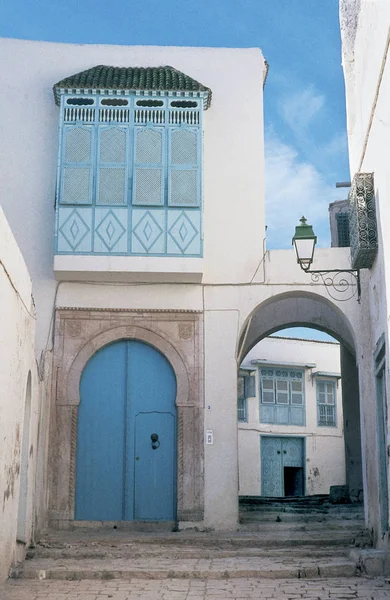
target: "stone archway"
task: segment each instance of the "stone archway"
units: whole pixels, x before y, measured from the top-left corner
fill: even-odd
[[[243,358],[260,340],[281,329],[298,326],[303,326],[321,330],[331,335],[340,342],[340,355],[343,378],[343,390],[342,397],[343,403],[346,470],[346,479],[349,486],[352,499],[359,499],[360,492],[363,488],[362,455],[360,420],[359,377],[356,361],[355,333],[349,320],[339,307],[333,302],[322,296],[308,292],[296,290],[291,292],[282,293],[267,299],[256,307],[247,318],[240,334],[237,355],[237,361],[240,365]]]
[[[177,394],[176,401],[178,422],[177,505],[178,521],[197,521],[203,519],[203,389],[199,368],[202,363],[203,350],[201,333],[202,327],[202,315],[195,312],[102,311],[72,310],[57,310],[56,321],[55,360],[55,379],[53,383],[55,394],[54,416],[51,427],[51,488],[50,521],[52,526],[64,528],[72,526],[74,519],[75,470],[80,377],[87,362],[96,351],[114,341],[122,339],[137,339],[153,346],[165,356],[172,366],[177,380]]]

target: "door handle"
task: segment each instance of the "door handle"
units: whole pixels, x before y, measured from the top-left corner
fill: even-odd
[[[154,433],[152,433],[150,437],[151,439],[152,444],[152,448],[153,450],[157,449],[160,445],[160,443],[158,434]]]

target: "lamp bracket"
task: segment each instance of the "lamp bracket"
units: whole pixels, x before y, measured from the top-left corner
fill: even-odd
[[[346,301],[356,296],[358,303],[360,303],[361,295],[360,271],[347,269],[341,270],[312,270],[308,269],[303,269],[310,274],[313,283],[323,283],[328,294],[333,299],[339,301]]]

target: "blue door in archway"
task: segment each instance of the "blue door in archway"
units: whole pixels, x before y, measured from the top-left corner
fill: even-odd
[[[172,367],[165,357],[153,347],[138,341],[121,340],[99,350],[87,363],[81,378],[76,463],[75,520],[121,521],[173,521],[176,517],[176,381]]]

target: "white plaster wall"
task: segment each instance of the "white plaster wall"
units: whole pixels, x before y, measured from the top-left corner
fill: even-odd
[[[41,442],[38,438],[38,432],[40,416],[41,388],[38,379],[34,350],[35,317],[31,296],[31,281],[24,261],[1,208],[0,209],[0,280],[1,300],[0,323],[0,462],[0,500],[1,504],[0,517],[0,582],[6,578],[10,568],[23,558],[26,545],[17,543],[18,510],[20,490],[21,454],[24,436],[24,416],[28,376],[31,372],[31,412],[28,430],[27,461],[28,461],[26,507],[26,541],[30,542],[36,522],[42,522],[42,512],[36,506],[36,498],[43,496],[41,468],[37,463],[38,447]]]
[[[358,355],[359,356],[363,446],[363,456],[366,467],[364,472],[367,522],[377,545],[388,544],[387,536],[382,537],[379,527],[378,465],[376,418],[375,382],[373,368],[373,356],[377,342],[383,333],[386,341],[386,376],[387,390],[390,390],[389,369],[390,360],[388,326],[389,321],[390,241],[390,208],[388,200],[390,191],[390,177],[387,152],[390,141],[389,118],[390,83],[389,47],[390,17],[390,2],[374,2],[362,1],[353,48],[353,61],[343,63],[346,85],[346,96],[351,177],[358,171],[374,173],[376,204],[378,227],[378,256],[371,270],[362,272],[362,306]],[[341,33],[344,48],[348,39],[348,28]],[[388,429],[387,434],[387,451],[390,443],[390,433]],[[390,409],[389,397],[387,397],[387,414]]]
[[[205,315],[205,431],[212,431],[213,443],[205,445],[205,524],[219,529],[234,529],[238,522],[238,503],[237,499],[238,483],[237,438],[237,366],[232,350],[235,346],[237,334],[237,311],[207,311]]]
[[[342,53],[347,99],[347,118],[348,134],[354,138],[354,143],[349,145],[350,168],[352,173],[358,171],[365,137],[368,129],[379,82],[389,34],[390,16],[390,3],[386,0],[340,0],[340,19],[342,42]]]
[[[316,378],[312,379],[312,373],[319,371],[340,374],[340,347],[338,343],[300,340],[282,337],[267,337],[260,342],[248,353],[241,366],[257,367],[250,362],[257,359],[266,360],[271,366],[273,362],[287,365],[298,364],[315,363],[317,367],[305,369],[305,391],[306,423],[305,427],[261,424],[259,418],[259,378],[256,372],[256,398],[248,398],[248,422],[238,422],[239,474],[239,495],[261,495],[261,473],[260,436],[264,434],[305,437],[306,462],[305,467],[305,491],[306,495],[327,494],[331,485],[344,485],[346,480],[341,385],[340,380],[336,387],[337,427],[317,427]]]
[[[33,281],[38,314],[37,341],[39,350],[46,348],[55,291],[53,272],[54,195],[57,159],[57,145],[59,110],[53,101],[52,86],[62,78],[99,64],[126,66],[157,66],[169,64],[212,88],[213,95],[211,108],[204,114],[204,282],[249,282],[261,258],[264,229],[262,88],[264,76],[264,61],[260,49],[229,49],[74,45],[0,39],[2,93],[0,97],[0,111],[2,115],[2,144],[7,148],[0,165],[4,210],[26,259]]]

